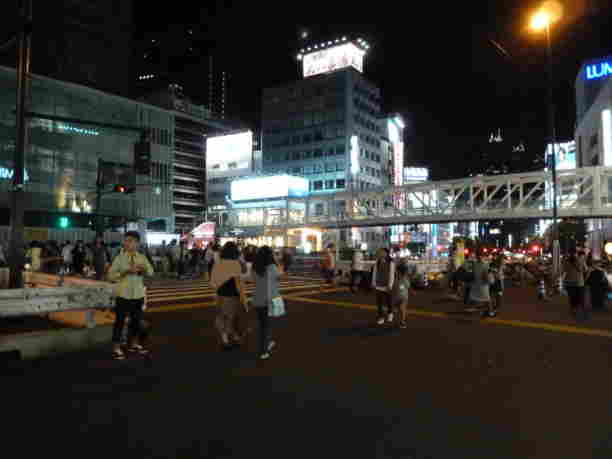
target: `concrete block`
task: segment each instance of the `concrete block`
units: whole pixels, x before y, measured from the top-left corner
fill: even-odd
[[[41,332],[35,332],[2,336],[0,338],[0,354],[9,355],[14,355],[18,352],[22,359],[37,359],[70,352],[80,351],[106,344],[110,347],[112,330],[112,326],[106,325],[93,328],[67,329],[52,330]]]

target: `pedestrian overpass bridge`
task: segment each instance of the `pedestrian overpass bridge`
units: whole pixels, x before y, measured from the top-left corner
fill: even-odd
[[[528,218],[547,219],[553,217],[552,184],[552,175],[550,171],[533,172],[491,176],[477,176],[454,180],[422,182],[400,186],[360,191],[346,191],[322,194],[312,194],[306,197],[287,199],[285,209],[260,208],[260,213],[253,213],[256,208],[249,208],[250,217],[246,217],[245,209],[235,209],[235,227],[263,226],[267,229],[281,229],[301,227],[315,227],[323,229],[453,222]],[[557,171],[557,189],[558,217],[597,218],[612,218],[612,167],[599,166]]]

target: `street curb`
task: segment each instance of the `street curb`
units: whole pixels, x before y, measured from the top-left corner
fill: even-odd
[[[14,360],[30,360],[78,351],[98,346],[105,343],[110,344],[112,325],[102,325],[94,328],[64,329],[19,334],[0,337],[0,361],[7,359]]]

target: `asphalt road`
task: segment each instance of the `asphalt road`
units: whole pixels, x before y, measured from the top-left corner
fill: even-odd
[[[106,348],[5,368],[3,372],[3,445],[8,457],[31,457],[35,454],[58,454],[64,457],[194,458],[198,457],[239,458],[367,457],[372,458],[573,458],[612,458],[612,373],[610,369],[612,342],[610,338],[511,326],[413,316],[406,330],[374,326],[375,312],[366,308],[351,308],[346,302],[372,303],[371,295],[338,293],[317,297],[342,302],[343,306],[288,300],[288,317],[275,320],[273,333],[279,344],[270,361],[256,360],[254,335],[241,351],[221,352],[212,326],[215,310],[210,307],[149,314],[155,328],[151,346],[154,352],[153,360],[111,361]]]

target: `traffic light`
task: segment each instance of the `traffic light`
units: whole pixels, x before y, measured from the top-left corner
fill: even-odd
[[[137,189],[134,187],[128,187],[124,185],[115,185],[113,189],[113,192],[128,194],[134,193]]]
[[[71,225],[70,219],[67,217],[63,216],[58,218],[57,225],[60,228],[65,229],[70,227]]]
[[[151,146],[150,142],[142,141],[134,144],[134,169],[137,174],[146,175],[150,175],[151,165]]]

